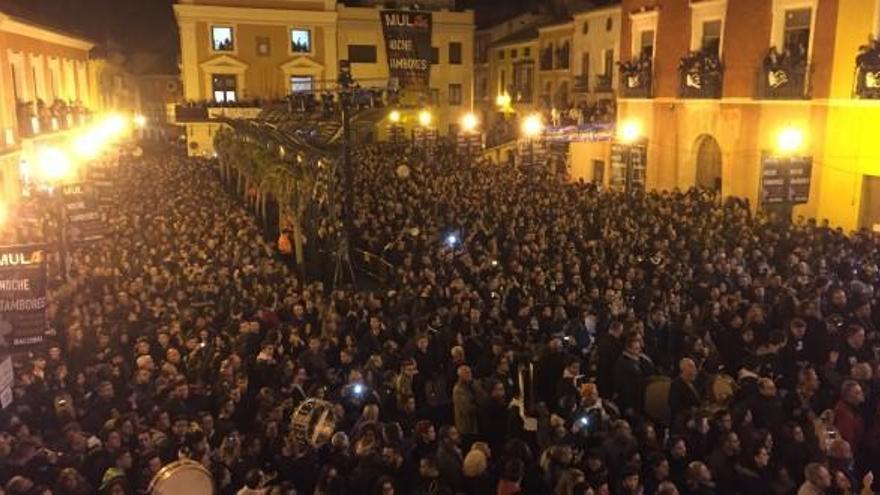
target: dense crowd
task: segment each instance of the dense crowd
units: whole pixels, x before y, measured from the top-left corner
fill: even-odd
[[[298,279],[260,234],[248,212],[226,195],[211,164],[168,155],[150,155],[120,169],[112,239],[73,251],[69,278],[53,277],[48,345],[17,372],[14,404],[0,415],[0,479],[9,494],[140,493],[164,464],[183,458],[199,461],[211,472],[219,494],[659,494],[868,494],[880,456],[880,381],[878,377],[877,240],[865,232],[852,235],[812,222],[773,226],[741,200],[719,201],[703,191],[622,194],[584,183],[565,183],[543,171],[464,162],[448,152],[423,155],[381,145],[356,149],[355,246],[383,256],[396,268],[391,283],[375,290],[340,290]],[[309,397],[334,404],[336,430],[324,446],[303,446],[290,435],[290,414]],[[313,234],[318,241],[339,226],[331,221]],[[412,172],[406,177],[394,173],[404,163]],[[724,382],[733,394],[714,392]]]

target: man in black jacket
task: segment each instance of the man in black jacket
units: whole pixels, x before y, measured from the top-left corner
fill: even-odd
[[[702,395],[695,385],[698,374],[697,366],[693,360],[689,358],[683,358],[679,363],[679,367],[680,373],[672,382],[670,387],[668,400],[670,413],[670,417],[673,427],[679,429],[683,427],[687,417],[694,409],[699,408],[702,402]]]
[[[635,417],[643,411],[646,378],[654,374],[654,367],[649,358],[642,353],[642,341],[639,335],[630,335],[626,340],[624,351],[615,364],[613,376],[615,395],[616,401],[625,416],[631,418]]]

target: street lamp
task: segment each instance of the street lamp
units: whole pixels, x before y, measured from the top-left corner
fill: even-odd
[[[42,179],[53,184],[63,179],[71,173],[72,169],[71,161],[67,155],[59,149],[49,147],[41,150],[37,156],[37,165],[39,173]]]
[[[418,118],[421,126],[426,128],[430,126],[433,120],[433,116],[430,111],[426,109],[419,112]]]
[[[633,118],[622,122],[618,134],[618,140],[625,144],[631,144],[639,140],[642,136],[643,132],[641,123]]]
[[[510,108],[511,102],[511,96],[505,92],[497,95],[495,102],[501,111],[505,111]]]
[[[478,119],[476,115],[472,112],[466,114],[462,117],[461,124],[463,130],[469,133],[475,131],[478,124]]]
[[[388,117],[391,123],[396,124],[400,122],[401,120],[401,115],[399,111],[398,110],[394,110],[390,112]]]
[[[147,123],[147,118],[143,115],[139,114],[133,117],[133,122],[137,128],[143,128],[145,127]]]
[[[538,136],[543,130],[544,126],[541,115],[536,113],[528,116],[523,120],[522,127],[521,129],[525,137],[532,139]]]
[[[788,126],[780,131],[777,137],[777,149],[780,154],[787,155],[794,153],[802,149],[805,140],[803,131],[793,126]]]

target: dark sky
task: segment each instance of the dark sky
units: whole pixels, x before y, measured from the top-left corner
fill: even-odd
[[[0,0],[0,10],[85,36],[99,43],[114,41],[127,56],[130,67],[137,72],[177,72],[178,37],[176,25],[171,7],[175,0]],[[458,7],[476,9],[478,25],[484,26],[504,19],[548,0],[458,0]],[[137,54],[153,54],[147,58]]]

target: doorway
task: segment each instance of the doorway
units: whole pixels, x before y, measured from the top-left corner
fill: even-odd
[[[722,181],[722,156],[720,146],[716,139],[708,135],[703,135],[697,139],[696,172],[696,179],[695,183],[697,187],[720,192]]]
[[[859,227],[880,233],[880,177],[876,176],[869,176],[865,175],[863,179],[860,220]]]

